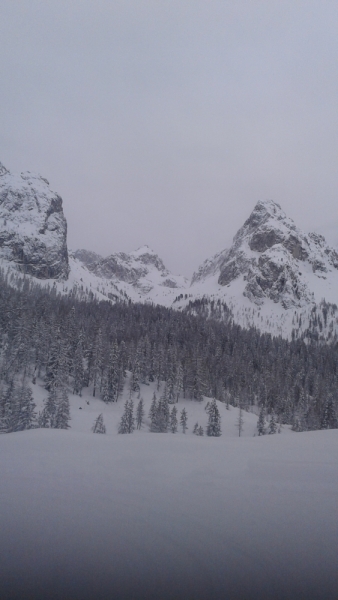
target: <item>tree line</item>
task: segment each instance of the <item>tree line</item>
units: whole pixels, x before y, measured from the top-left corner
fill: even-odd
[[[164,381],[168,403],[176,404],[180,397],[198,401],[207,396],[247,409],[253,405],[263,407],[266,415],[274,414],[279,422],[292,424],[295,429],[302,430],[337,427],[337,403],[338,349],[336,342],[326,344],[314,339],[295,339],[291,341],[261,333],[254,328],[244,329],[229,320],[225,322],[198,314],[194,315],[155,305],[91,300],[81,301],[71,292],[67,295],[59,295],[55,288],[41,288],[27,278],[20,278],[1,271],[0,276],[0,427],[2,431],[15,431],[35,425],[63,428],[68,427],[69,415],[68,391],[81,395],[84,387],[90,387],[93,395],[108,403],[117,401],[125,385],[127,370],[131,373],[129,386],[131,394],[138,391],[141,383],[154,382],[159,387]],[[38,378],[44,380],[48,399],[41,415],[35,415],[32,388]]]

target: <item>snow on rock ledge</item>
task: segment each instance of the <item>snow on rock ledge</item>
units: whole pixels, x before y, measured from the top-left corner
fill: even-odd
[[[50,190],[48,181],[40,176],[29,172],[13,175],[0,162],[0,257],[15,263],[20,271],[41,279],[67,279],[69,271],[67,245],[67,223],[63,213],[61,196]]]

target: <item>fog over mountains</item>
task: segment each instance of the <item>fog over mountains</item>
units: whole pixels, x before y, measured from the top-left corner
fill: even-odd
[[[254,326],[261,330],[289,337],[296,328],[298,334],[314,328],[327,339],[336,333],[337,325],[335,305],[338,295],[338,251],[327,244],[324,237],[317,233],[305,233],[285,214],[280,206],[272,200],[259,201],[246,221],[236,234],[230,247],[205,260],[194,273],[190,281],[184,276],[171,274],[157,254],[146,245],[130,253],[119,252],[104,258],[86,248],[72,251],[67,248],[67,225],[60,196],[51,190],[47,179],[29,172],[13,175],[1,164],[0,175],[0,256],[3,266],[37,279],[43,285],[49,284],[66,293],[72,292],[81,298],[91,296],[112,301],[129,300],[133,302],[148,302],[191,312],[199,312],[220,319],[231,319],[245,327]],[[321,324],[314,323],[313,310],[324,301],[331,306]]]

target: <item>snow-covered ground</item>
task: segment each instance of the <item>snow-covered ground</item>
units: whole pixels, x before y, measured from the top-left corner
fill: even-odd
[[[191,433],[196,420],[204,427],[208,421],[204,403],[179,400],[179,412],[184,405],[188,413],[188,432],[162,434],[150,433],[147,425],[130,435],[119,435],[116,428],[123,410],[123,398],[110,407],[87,395],[81,398],[71,396],[71,430],[33,430],[0,436],[0,586],[3,598],[114,599],[297,599],[335,599],[338,591],[338,531],[337,508],[338,486],[338,430],[295,433],[284,427],[281,434],[254,437],[257,416],[244,412],[244,431],[240,439],[235,426],[239,411],[219,404],[222,420],[222,436],[218,438],[198,437]],[[90,430],[94,420],[102,411],[107,429],[107,435],[92,434]],[[147,414],[153,391],[153,386],[142,386],[141,394],[145,401]],[[33,388],[39,406],[46,393],[39,384]]]

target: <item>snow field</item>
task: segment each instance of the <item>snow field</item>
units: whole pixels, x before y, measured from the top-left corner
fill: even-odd
[[[185,434],[150,434],[147,427],[130,435],[117,435],[117,427],[124,403],[121,398],[115,406],[107,406],[99,399],[71,396],[72,429],[67,431],[46,429],[26,431],[0,436],[0,528],[0,588],[3,598],[156,599],[288,599],[337,598],[338,580],[337,560],[338,542],[337,503],[338,489],[338,430],[297,433],[284,429],[282,434],[252,437],[257,416],[245,412],[243,437],[239,438],[235,425],[237,411],[220,406],[223,434],[220,438],[197,437],[191,433],[196,419],[205,427],[207,416],[202,403],[180,400],[177,408],[187,407],[189,431]],[[102,411],[108,434],[102,435],[90,433],[90,427]],[[152,386],[141,386],[147,412],[153,391]],[[34,385],[36,402],[42,402],[46,390]]]

